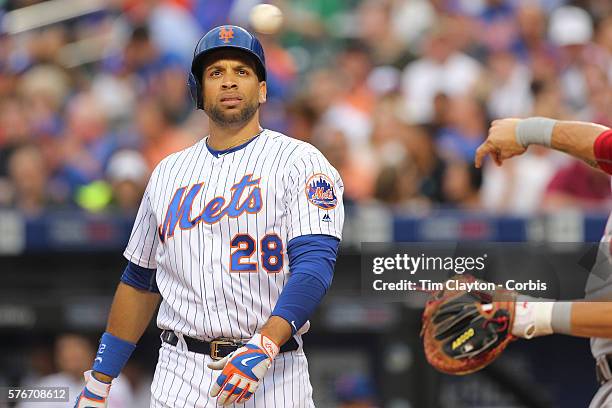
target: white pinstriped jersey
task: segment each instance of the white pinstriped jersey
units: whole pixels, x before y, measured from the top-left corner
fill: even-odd
[[[143,198],[124,256],[130,261],[142,267],[157,269],[156,278],[162,299],[156,325],[188,336],[208,340],[219,337],[249,339],[268,319],[289,276],[289,264],[286,248],[292,238],[309,234],[324,234],[341,238],[344,214],[342,200],[343,185],[338,173],[315,147],[277,132],[265,130],[244,147],[216,156],[207,149],[206,138],[191,147],[167,157],[154,170]]]

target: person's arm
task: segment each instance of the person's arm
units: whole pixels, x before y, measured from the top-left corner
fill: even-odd
[[[595,337],[612,338],[612,302],[595,301],[589,302],[572,302],[571,309],[571,321],[570,334],[575,336],[584,337]]]
[[[595,168],[600,168],[609,173],[612,169],[612,139],[607,135],[612,135],[608,127],[594,123],[571,121],[558,121],[546,118],[537,118],[519,119],[509,118],[493,121],[487,138],[477,150],[475,158],[475,166],[480,168],[486,155],[490,155],[497,165],[501,165],[504,160],[524,153],[530,144],[536,144],[549,147],[568,154],[585,162]],[[604,165],[609,162],[609,166]]]
[[[282,345],[290,339],[292,335],[292,331],[290,323],[286,320],[278,316],[271,316],[261,329],[260,333],[273,341],[276,345]]]
[[[556,150],[566,153],[574,157],[582,160],[594,168],[600,168],[595,151],[595,144],[597,139],[604,132],[610,129],[602,125],[592,123],[571,121],[558,121],[554,127],[552,135],[552,143],[551,147]]]
[[[161,298],[159,294],[147,290],[134,287],[122,282],[119,282],[109,314],[106,332],[118,338],[131,343],[137,343],[149,324],[153,316]],[[94,370],[93,376],[104,382],[110,382],[113,377]]]
[[[555,301],[544,299],[538,299],[520,295],[515,307],[515,317],[512,330],[512,334],[518,337],[530,339],[530,338],[553,334],[563,334],[581,337],[589,337],[612,338],[612,302],[600,301]]]
[[[117,288],[110,311],[106,331],[127,341],[135,343],[138,341],[148,326],[152,318],[161,298],[160,294],[137,288],[120,282]]]
[[[301,155],[291,164],[286,167],[288,184],[284,195],[291,198],[287,205],[289,209],[287,248],[287,253],[291,274],[280,295],[269,319],[258,332],[273,341],[280,347],[305,324],[330,287],[344,220],[344,211],[342,197],[344,187],[339,174],[317,150],[311,147]],[[311,194],[316,190],[309,187],[314,183],[320,183],[320,189],[324,189],[324,198],[320,199]]]
[[[106,408],[112,380],[117,377],[130,357],[151,319],[161,298],[155,280],[156,270],[145,268],[133,263],[129,262],[122,276],[114,297],[107,323],[106,332],[102,335],[92,368],[84,373],[85,386],[75,402],[75,408]]]
[[[324,297],[332,282],[339,243],[339,238],[325,235],[307,235],[294,238],[289,242],[288,252],[291,274],[287,283],[281,293],[270,318],[261,329],[260,333],[268,337],[280,346],[284,343],[303,326]]]

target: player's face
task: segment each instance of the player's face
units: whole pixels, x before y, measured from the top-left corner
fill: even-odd
[[[259,81],[254,66],[247,60],[236,54],[223,54],[204,68],[202,81],[203,87],[204,109],[210,119],[219,125],[230,127],[240,127],[250,121],[257,111],[260,104],[266,101],[266,83]]]

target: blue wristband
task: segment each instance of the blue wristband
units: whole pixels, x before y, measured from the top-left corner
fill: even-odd
[[[110,376],[114,378],[117,377],[130,357],[137,345],[134,344],[116,337],[106,331],[101,338],[100,343],[93,366],[94,371]]]

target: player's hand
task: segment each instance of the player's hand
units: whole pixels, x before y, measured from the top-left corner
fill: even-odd
[[[499,167],[503,161],[510,158],[524,153],[527,150],[517,140],[515,135],[516,127],[520,119],[507,118],[493,121],[489,130],[488,137],[477,149],[475,157],[475,166],[481,169],[484,158],[489,154]]]
[[[212,386],[210,393],[211,397],[217,397],[217,405],[229,405],[233,403],[244,403],[255,393],[261,380],[265,375],[279,351],[279,347],[269,338],[258,333],[245,345],[221,360],[210,363],[208,367],[214,370],[222,370]]]
[[[77,398],[74,408],[107,408],[107,398],[110,390],[111,384],[100,381],[93,377],[92,370],[89,370],[84,373],[86,383],[84,388]]]

